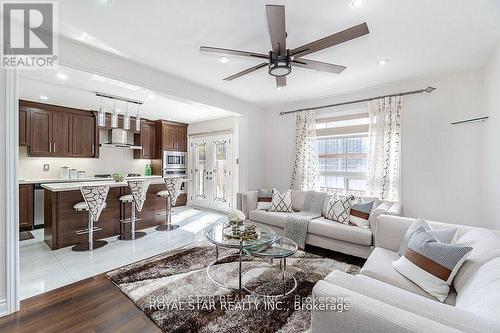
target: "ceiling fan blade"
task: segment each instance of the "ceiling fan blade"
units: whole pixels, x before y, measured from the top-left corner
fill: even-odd
[[[281,77],[276,77],[276,84],[277,88],[280,88],[286,86],[286,76],[279,76]]]
[[[291,50],[291,54],[296,57],[300,57],[322,50],[342,43],[356,38],[360,37],[369,33],[368,27],[366,23],[361,24],[342,31],[312,42]]]
[[[267,66],[269,64],[266,62],[259,64],[250,68],[244,70],[228,77],[224,78],[224,80],[228,81],[233,80],[237,78],[253,72],[257,70]]]
[[[272,47],[272,51],[277,54],[284,55],[286,52],[286,42],[285,11],[285,7],[282,5],[266,5],[266,9],[269,31]]]
[[[321,71],[329,72],[339,74],[347,68],[344,66],[327,63],[316,61],[300,58],[296,58],[290,63],[294,66],[307,69]]]
[[[268,59],[270,55],[258,53],[245,51],[235,50],[231,49],[219,48],[214,47],[200,46],[200,47],[199,51],[202,52],[213,53],[217,54],[232,55],[246,57],[250,57]]]

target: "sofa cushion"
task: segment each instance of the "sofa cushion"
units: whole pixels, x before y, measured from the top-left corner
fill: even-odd
[[[297,212],[302,210],[304,203],[307,191],[297,190],[291,190],[291,194],[292,206],[293,211]]]
[[[263,210],[253,210],[249,212],[249,218],[254,221],[270,225],[277,226],[283,228],[287,216],[297,214],[299,213],[276,212],[271,212]]]
[[[458,244],[472,247],[473,249],[454,279],[453,283],[459,295],[469,279],[478,272],[479,269],[482,265],[496,257],[500,257],[500,235],[496,232],[492,230],[478,228],[467,231],[464,235],[457,239],[456,243]]]
[[[378,247],[373,250],[360,272],[360,274],[367,276],[386,283],[428,298],[433,298],[417,285],[396,271],[392,265],[392,262],[397,260],[401,257],[395,252]]]
[[[472,277],[468,279],[460,292],[457,296],[456,307],[476,313],[481,316],[490,317],[497,317],[500,312],[500,256],[482,265]]]
[[[329,238],[357,244],[370,246],[372,243],[372,233],[370,229],[362,228],[355,226],[333,222],[323,217],[310,220],[308,231],[309,233]]]

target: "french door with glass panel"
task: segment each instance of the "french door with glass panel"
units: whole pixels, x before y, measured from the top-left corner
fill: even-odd
[[[232,195],[232,173],[233,164],[231,140],[231,135],[227,134],[215,135],[191,138],[189,147],[191,158],[190,168],[191,188],[191,205],[225,211],[229,211]]]

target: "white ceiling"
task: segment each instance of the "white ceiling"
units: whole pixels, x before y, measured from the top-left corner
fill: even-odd
[[[59,66],[58,70],[27,70],[21,72],[20,91],[20,98],[35,101],[84,109],[95,110],[99,108],[101,99],[95,96],[96,91],[132,99],[139,100],[145,102],[140,108],[141,116],[151,120],[162,119],[190,123],[235,115],[229,111],[192,102],[174,99],[140,87],[81,71]],[[112,100],[103,99],[103,105],[110,113],[114,106]],[[137,113],[137,106],[130,104],[128,109],[132,116]],[[126,107],[124,102],[116,102],[116,107],[124,112]],[[58,74],[66,75],[66,79],[59,79]],[[46,96],[49,100],[41,100],[39,96]]]
[[[61,34],[65,35],[163,70],[167,72],[263,106],[275,105],[293,101],[328,96],[410,78],[430,76],[478,68],[483,65],[500,38],[500,1],[492,0],[473,1],[465,0],[368,0],[364,8],[352,9],[349,5],[350,0],[309,0],[305,1],[241,0],[182,1],[178,0],[112,0],[105,4],[102,0],[59,1]],[[266,53],[270,48],[264,4],[286,4],[287,47],[292,48],[366,21],[371,33],[353,41],[310,55],[310,59],[345,65],[349,68],[339,75],[294,68],[288,79],[288,86],[280,91],[276,90],[274,80],[264,69],[229,83],[221,79],[256,64],[254,60],[231,58],[228,64],[219,63],[214,55],[199,54],[198,47],[204,45],[231,48]],[[390,58],[389,64],[380,67],[376,64],[380,58]]]

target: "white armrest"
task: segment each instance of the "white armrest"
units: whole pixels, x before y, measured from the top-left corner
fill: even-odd
[[[454,330],[469,332],[498,332],[500,328],[500,323],[453,306],[436,301],[407,291],[366,276],[360,275],[355,276],[338,271],[334,271],[329,276],[314,287],[313,292],[321,295],[340,296],[345,295],[351,297],[351,302],[358,312],[366,314],[370,320],[366,321],[368,326],[374,315],[377,320],[382,320],[384,325],[398,325],[419,331],[435,331],[433,328],[429,330],[426,325],[430,323],[437,328],[445,326],[446,328],[443,332]],[[414,318],[418,318],[417,326],[404,326],[412,324]],[[374,304],[372,299],[383,304]],[[335,314],[341,318],[342,314]],[[339,294],[340,290],[344,294]],[[357,298],[352,298],[352,294]],[[362,297],[370,299],[366,300]]]
[[[397,252],[399,249],[402,240],[407,230],[414,221],[414,219],[394,216],[386,215],[379,215],[374,221],[372,225],[372,230],[374,237],[374,246]]]
[[[245,216],[248,220],[249,216],[249,211],[253,210],[257,208],[258,194],[258,190],[253,190],[255,191],[249,191],[245,192],[237,193],[237,209],[241,210],[245,215]]]
[[[402,203],[398,202],[394,202],[391,207],[386,213],[386,215],[399,216],[403,216],[403,210]]]
[[[326,303],[329,296],[341,297],[347,300],[350,306],[348,311],[341,312],[329,310],[313,309],[311,316],[311,333],[347,332],[428,332],[460,332],[442,324],[375,299],[348,289],[343,288],[324,281],[319,281],[313,289],[313,297],[321,303]]]

